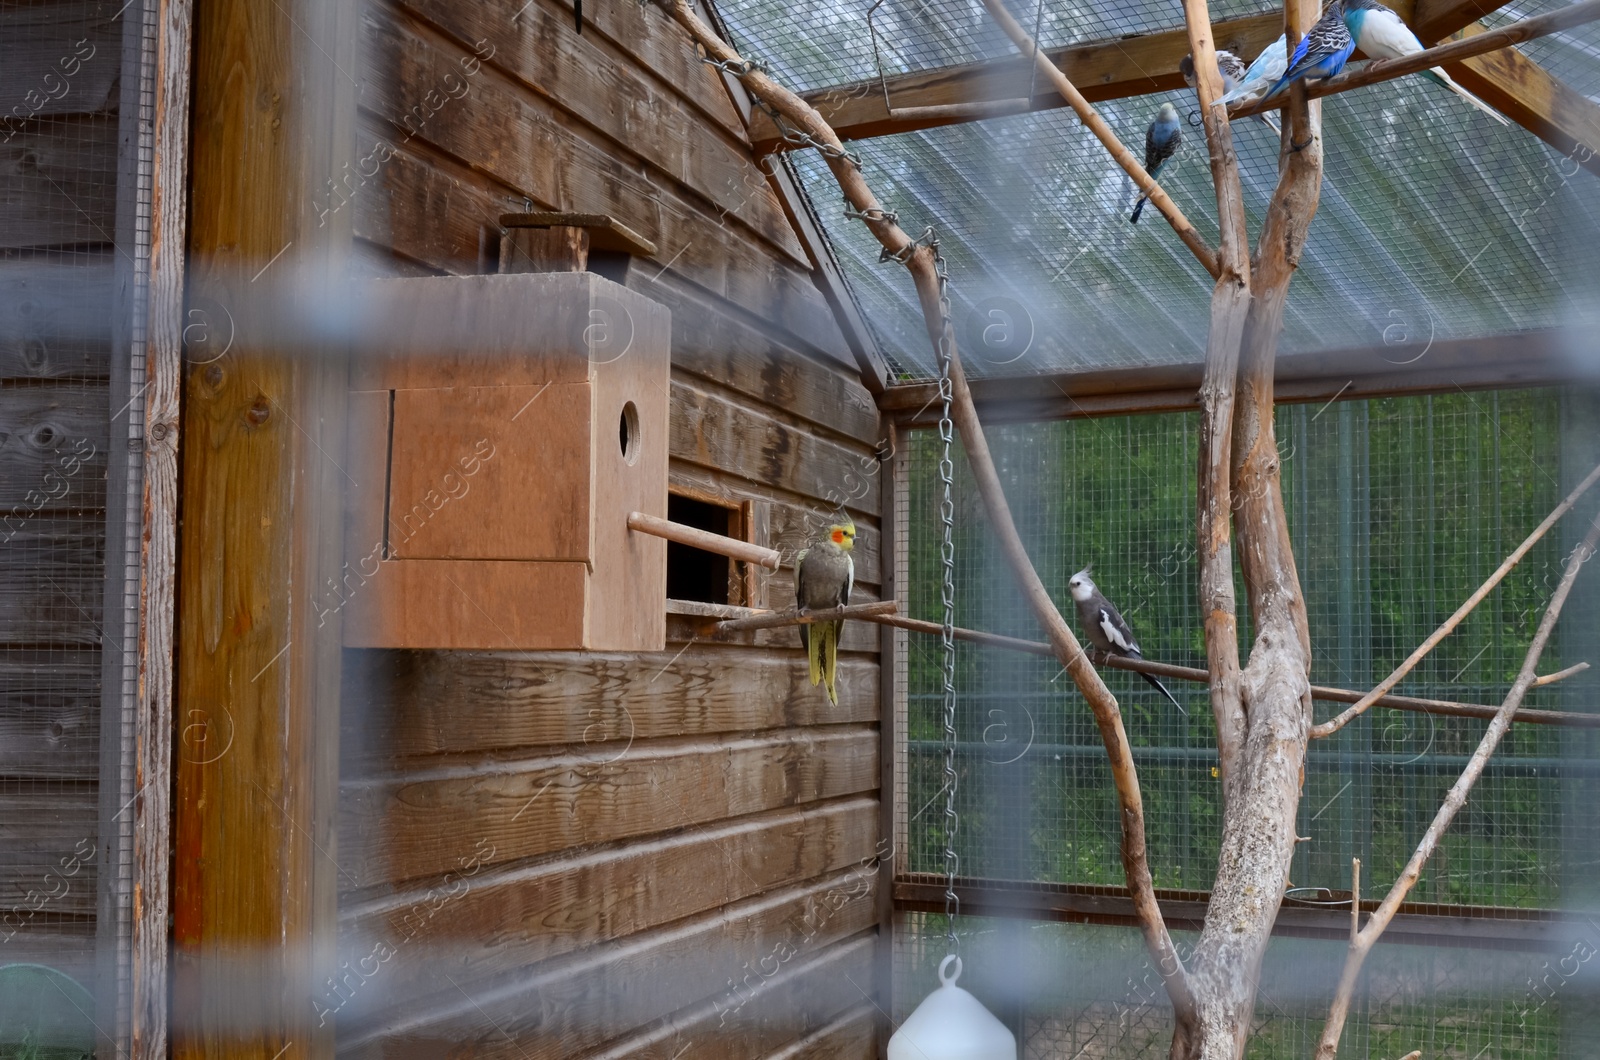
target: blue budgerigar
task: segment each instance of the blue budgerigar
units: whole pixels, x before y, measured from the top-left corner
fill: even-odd
[[[1343,0],[1335,0],[1299,44],[1289,59],[1287,68],[1277,83],[1265,96],[1271,98],[1286,90],[1294,82],[1300,80],[1313,81],[1331,78],[1339,73],[1355,49],[1355,43],[1344,19]]]
[[[1401,58],[1425,50],[1418,38],[1396,13],[1375,0],[1343,0],[1345,26],[1359,49],[1373,59]],[[1474,95],[1462,88],[1440,67],[1434,67],[1425,74],[1504,126],[1510,124],[1507,119]]]
[[[1181,124],[1177,110],[1171,103],[1162,103],[1156,118],[1147,128],[1145,161],[1143,166],[1153,179],[1176,151],[1181,142]],[[1148,197],[1142,195],[1134,207],[1130,221],[1136,224]]]

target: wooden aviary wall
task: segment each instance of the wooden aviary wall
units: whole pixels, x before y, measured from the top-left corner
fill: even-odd
[[[0,8],[0,963],[38,962],[59,968],[93,989],[96,918],[102,614],[112,310],[121,29],[113,6],[74,0]]]
[[[876,1054],[880,776],[878,631],[860,622],[846,629],[837,707],[809,684],[795,629],[768,630],[712,644],[687,608],[670,605],[666,650],[658,654],[347,651],[337,845],[341,965],[316,1002],[337,1021],[341,1056],[871,1057]],[[883,584],[877,445],[885,430],[815,261],[807,221],[754,163],[739,100],[660,12],[636,3],[587,4],[580,36],[569,4],[546,0],[380,0],[365,7],[357,170],[324,204],[352,214],[357,263],[373,276],[495,272],[502,213],[546,210],[608,215],[656,245],[656,257],[610,269],[627,287],[668,307],[672,328],[669,483],[674,493],[728,506],[748,538],[786,553],[781,572],[735,572],[729,602],[781,608],[793,602],[791,557],[845,502],[858,527],[856,600],[877,600]]]

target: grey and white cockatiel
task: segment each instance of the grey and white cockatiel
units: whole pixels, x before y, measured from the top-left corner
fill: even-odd
[[[826,535],[799,553],[796,558],[796,604],[803,610],[825,610],[847,605],[853,584],[853,560],[851,553],[857,532],[852,522],[830,525]],[[830,703],[837,705],[836,681],[838,648],[843,619],[799,625],[802,644],[807,653],[811,685],[824,681]]]
[[[1141,650],[1129,626],[1116,608],[1099,590],[1089,575],[1089,568],[1085,568],[1069,579],[1069,591],[1075,602],[1083,630],[1092,644],[1101,651],[1124,657],[1142,658]],[[1152,675],[1140,672],[1140,676],[1169,700],[1182,713],[1187,713],[1161,682]]]

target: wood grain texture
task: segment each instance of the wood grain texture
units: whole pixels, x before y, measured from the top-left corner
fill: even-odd
[[[107,374],[110,357],[110,339],[57,339],[36,334],[0,333],[0,381],[48,379],[79,379],[102,378]]]
[[[667,307],[672,315],[673,368],[747,396],[755,402],[782,409],[809,423],[848,438],[870,441],[879,437],[878,410],[856,373],[831,358],[823,362],[750,323],[746,322],[671,278],[671,273],[653,279],[647,269],[629,275],[628,286]]]
[[[746,737],[592,744],[580,751],[541,758],[495,762],[352,781],[341,785],[339,860],[346,882],[363,887],[451,871],[460,855],[481,837],[495,846],[494,863],[877,789],[876,733],[842,725],[825,730],[793,729]]]
[[[841,658],[840,703],[835,708],[809,682],[798,648],[780,653],[701,644],[661,653],[503,653],[353,652],[347,671],[342,742],[350,756],[396,762],[440,755],[466,755],[551,745],[572,748],[639,740],[869,722],[877,718],[877,703],[870,681],[877,668],[868,659]]]
[[[68,651],[13,649],[0,651],[0,777],[92,781],[98,776],[100,665],[99,653],[91,648]]]
[[[117,177],[117,119],[114,114],[31,123],[0,144],[0,247],[21,248],[113,242]]]
[[[461,160],[543,209],[611,215],[657,245],[663,265],[820,349],[843,349],[845,343],[825,300],[805,268],[773,255],[728,221],[737,196],[717,205],[699,205],[665,180],[652,180],[635,162],[575,130],[563,112],[484,64],[466,85],[471,95],[436,114],[415,137]],[[371,63],[385,73],[364,86],[363,108],[392,124],[387,136],[391,144],[408,136],[403,122],[432,84],[443,84],[446,75],[459,76],[460,50],[404,22],[373,17],[365,21]],[[434,210],[419,218],[387,218],[387,226],[434,222]],[[464,218],[475,227],[496,223],[504,203],[485,216]],[[384,182],[394,181],[401,173],[392,158],[380,175]],[[375,200],[357,195],[354,206],[364,210]],[[358,222],[357,233],[368,235],[368,225]]]
[[[437,1008],[412,1007],[354,1029],[346,1049],[354,1057],[441,1055],[441,1045],[469,1046],[474,1057],[520,1057],[530,1060],[572,1056],[698,1002],[720,1003],[727,1010],[751,1008],[764,992],[804,968],[804,960],[871,929],[875,915],[873,883],[846,871],[794,888],[786,888],[660,929],[549,962],[517,977],[441,994]],[[865,945],[850,954],[866,975],[870,956]],[[833,994],[835,1012],[845,1000],[845,989]],[[745,981],[740,994],[729,989],[727,980]],[[792,1026],[773,1038],[793,1038]]]
[[[607,136],[612,154],[632,154],[668,178],[711,201],[726,216],[732,216],[798,266],[810,264],[788,220],[741,137],[736,138],[687,108],[678,95],[624,63],[619,63],[593,40],[567,31],[570,11],[523,0],[487,0],[466,6],[446,0],[402,0],[396,16],[420,17],[449,35],[457,46],[470,51],[478,42],[486,42],[495,50],[488,62],[511,75],[526,91],[542,96],[572,117]]]
[[[112,301],[112,269],[114,252],[108,249],[97,251],[85,250],[75,266],[40,264],[33,261],[0,263],[0,350],[8,343],[34,339],[56,342],[100,343],[108,347],[113,330]]]
[[[848,500],[851,511],[876,516],[880,502],[875,490],[865,489],[859,497],[850,500],[846,476],[853,473],[861,477],[861,453],[787,425],[762,412],[695,388],[684,382],[673,381],[670,453],[674,458],[763,485],[776,487],[820,501],[829,509]]]
[[[312,343],[277,349],[269,342],[285,303],[254,294],[274,285],[290,299],[288,274],[325,288],[349,249],[348,214],[319,217],[313,196],[339,173],[354,141],[354,5],[305,1],[201,0],[194,12],[189,232],[190,290],[232,310],[239,335],[225,359],[193,367],[184,382],[182,504],[175,701],[228,719],[235,737],[230,753],[202,760],[179,755],[173,785],[171,1056],[291,1060],[332,1054],[332,1028],[319,1025],[309,999],[336,940],[336,868],[330,857],[337,772],[339,636],[318,631],[313,587],[338,574],[343,554],[340,503],[348,365]]]
[[[104,505],[104,480],[107,446],[108,395],[104,388],[79,386],[0,388],[0,515],[25,516],[39,512],[97,509]]]
[[[12,5],[0,12],[0,102],[0,134],[17,128],[30,118],[72,114],[99,114],[115,107],[112,92],[120,73],[122,27],[116,18],[123,3],[104,0],[87,3],[64,2]]]
[[[50,790],[12,790],[0,795],[0,848],[6,852],[0,871],[0,939],[15,929],[17,933],[5,946],[6,961],[14,960],[9,948],[28,935],[48,934],[61,916],[91,918],[95,910],[97,868],[94,857],[97,833],[95,787],[91,785],[66,785]]]
[[[1431,46],[1505,6],[1506,0],[1416,0],[1410,13],[1401,12],[1420,40],[1427,46]]]
[[[731,1014],[720,998],[675,1014],[668,1022],[627,1037],[587,1056],[584,1060],[675,1060],[686,1056],[728,1058],[768,1057],[772,1060],[873,1060],[877,1055],[872,1003],[846,1008],[860,996],[869,971],[862,967],[878,940],[861,938],[838,945],[773,977],[760,992]],[[843,1006],[843,1014],[828,1019]]]
[[[446,967],[457,982],[477,981],[628,936],[872,860],[876,801],[856,798],[808,809],[767,814],[637,842],[611,845],[575,858],[542,861],[529,867],[456,874],[432,885],[365,902],[351,902],[342,912],[341,950],[357,962],[382,941],[406,953],[384,977],[382,990],[355,996],[341,1011],[341,1019],[360,1020],[380,1005],[393,1008],[449,987],[439,972]]]
[[[100,520],[91,516],[79,519],[32,517],[18,520],[0,519],[0,541],[6,542],[0,557],[0,643],[39,645],[51,644],[93,646],[100,644],[105,530]]]

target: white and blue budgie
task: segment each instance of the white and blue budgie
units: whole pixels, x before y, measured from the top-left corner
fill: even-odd
[[[1222,82],[1223,94],[1218,103],[1226,99],[1237,90],[1239,86],[1247,81],[1255,64],[1248,68],[1242,60],[1230,51],[1220,50],[1215,53],[1218,69]],[[1196,87],[1195,68],[1192,55],[1185,55],[1180,62],[1180,72],[1190,89]],[[1269,114],[1263,113],[1256,115],[1257,119],[1272,129],[1275,134],[1279,132],[1278,122]],[[1274,82],[1281,73],[1280,69],[1273,77]]]
[[[1398,14],[1374,0],[1343,0],[1345,25],[1356,44],[1366,55],[1375,59],[1401,58],[1424,50],[1423,45]],[[1441,67],[1435,67],[1425,73],[1474,107],[1503,125],[1509,125],[1509,120],[1453,81]]]
[[[1234,102],[1251,103],[1264,97],[1282,76],[1288,65],[1288,55],[1286,36],[1281,36],[1256,57],[1235,84],[1216,100],[1214,105],[1226,105]]]
[[[1181,124],[1177,110],[1171,103],[1162,103],[1156,118],[1147,128],[1146,149],[1144,168],[1153,179],[1158,174],[1176,151],[1181,142]],[[1130,219],[1131,223],[1137,223],[1149,196],[1141,196],[1135,206]]]

